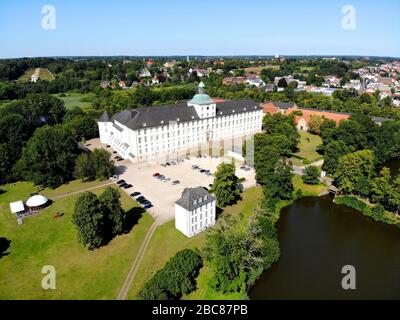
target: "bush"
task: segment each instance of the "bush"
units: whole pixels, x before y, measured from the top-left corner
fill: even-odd
[[[317,167],[313,166],[309,166],[305,168],[305,175],[302,176],[302,179],[305,184],[314,185],[320,184],[319,183],[319,170]]]
[[[202,259],[198,253],[188,249],[179,252],[167,262],[163,269],[159,270],[149,281],[147,281],[144,287],[140,292],[141,297],[146,300],[171,300],[180,299],[184,294],[188,294],[196,289],[196,279],[202,266]]]

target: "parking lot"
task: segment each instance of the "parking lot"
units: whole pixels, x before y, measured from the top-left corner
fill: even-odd
[[[212,175],[208,176],[198,170],[193,170],[191,165],[198,165],[201,169],[209,170],[214,173],[218,165],[222,162],[222,158],[195,158],[186,159],[182,162],[176,164],[164,167],[157,163],[139,163],[123,162],[124,172],[119,174],[119,178],[124,180],[128,183],[134,186],[128,189],[121,189],[130,194],[137,191],[152,203],[153,207],[147,210],[154,218],[163,221],[174,219],[174,202],[179,199],[184,188],[202,186],[208,188],[212,183],[214,178]],[[236,173],[238,177],[246,179],[243,185],[244,189],[255,185],[254,170],[250,170],[246,171],[237,166]],[[171,179],[164,182],[152,176],[158,173],[167,177]],[[180,183],[175,185],[171,183],[177,179]]]

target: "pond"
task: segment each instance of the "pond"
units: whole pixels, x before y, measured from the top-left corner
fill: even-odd
[[[280,219],[277,224],[281,249],[281,256],[278,262],[264,273],[250,290],[249,295],[251,299],[400,299],[400,229],[393,226],[378,223],[362,215],[356,210],[332,203],[332,195],[321,197],[306,197],[299,200],[282,210]],[[341,272],[344,265],[353,265],[356,270],[356,290],[342,290],[341,281],[344,276]]]

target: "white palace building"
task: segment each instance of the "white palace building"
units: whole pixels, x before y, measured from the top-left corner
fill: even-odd
[[[248,137],[262,130],[263,109],[251,99],[215,102],[204,91],[204,84],[200,83],[197,94],[188,102],[162,106],[157,106],[125,110],[111,116],[106,112],[99,118],[98,123],[101,143],[109,145],[123,158],[136,162],[159,158],[174,158],[180,155],[189,155],[190,151],[201,145],[208,145],[213,142],[218,142]]]

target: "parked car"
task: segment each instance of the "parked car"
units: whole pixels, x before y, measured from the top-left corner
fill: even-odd
[[[246,168],[246,166],[241,166],[240,169],[245,170]]]
[[[201,169],[200,172],[201,173],[205,173],[207,171],[205,169]]]
[[[166,163],[167,166],[171,166],[171,163],[169,162]]]
[[[119,176],[117,175],[113,175],[113,176],[109,178],[109,179],[113,181],[117,181],[119,178]]]
[[[157,179],[162,180],[166,177],[164,175],[160,175],[156,177]]]
[[[199,166],[195,165],[192,165],[192,169],[195,170],[199,169]]]
[[[252,169],[250,167],[246,167],[245,170],[246,171],[250,171]]]
[[[170,181],[171,179],[167,177],[166,177],[161,181],[165,183],[166,182]]]
[[[125,189],[131,188],[134,186],[131,184],[126,184],[125,188],[124,186]]]
[[[136,199],[138,202],[143,200],[146,198],[143,196],[141,196]]]
[[[172,185],[176,185],[180,184],[180,181],[178,180],[176,180],[172,182]]]
[[[154,206],[150,203],[146,204],[143,206],[146,210],[147,209],[152,208]]]
[[[176,165],[178,163],[176,161],[172,161],[170,162],[172,165]]]
[[[164,163],[160,165],[163,167],[165,167],[168,166]]]
[[[118,185],[119,185],[126,182],[124,179],[122,179],[116,182]]]
[[[131,197],[135,197],[141,194],[140,192],[134,192],[130,194]]]
[[[120,188],[124,188],[129,185],[125,182],[120,184],[119,185]]]
[[[157,177],[160,176],[160,173],[155,173],[154,172],[153,177]]]

